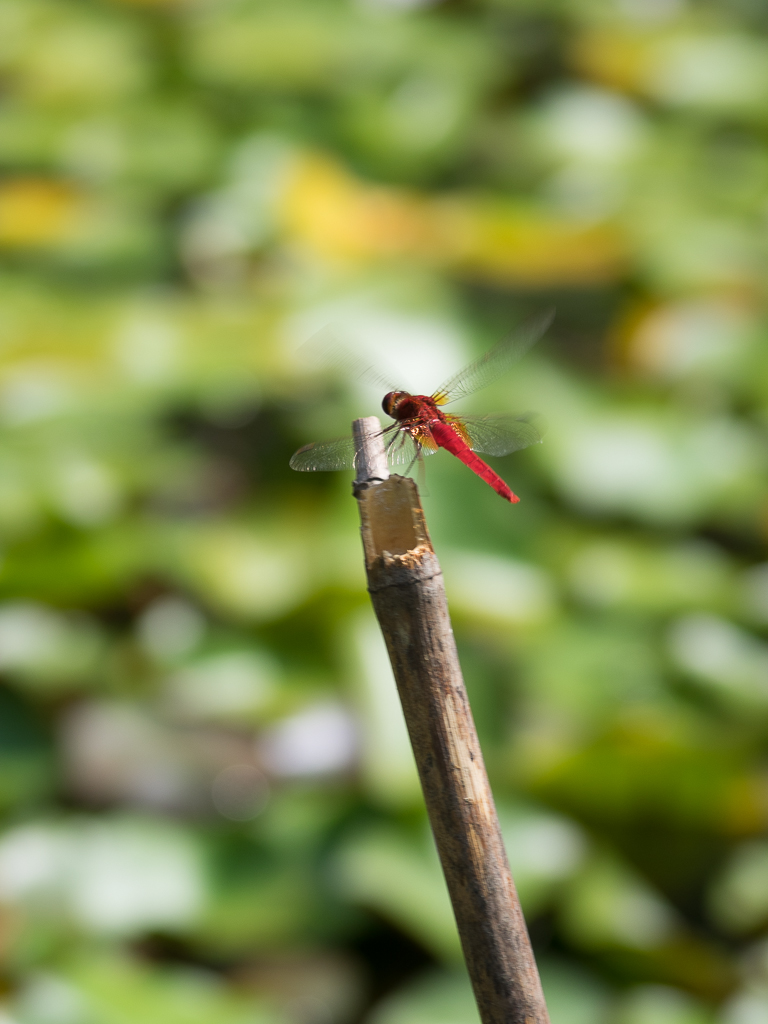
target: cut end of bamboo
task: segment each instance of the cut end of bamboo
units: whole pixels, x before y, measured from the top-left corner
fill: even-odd
[[[354,489],[359,505],[366,568],[370,583],[377,570],[398,574],[410,572],[420,576],[426,571],[432,572],[434,555],[416,485],[411,479],[389,474],[385,446],[379,422],[375,416],[353,421],[353,434],[357,443],[357,474]]]
[[[422,561],[425,554],[433,552],[416,485],[411,479],[394,475],[376,486],[361,491],[358,496],[366,567],[369,572],[378,565],[400,563],[404,568]]]

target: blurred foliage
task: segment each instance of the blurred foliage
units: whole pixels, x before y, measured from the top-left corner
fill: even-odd
[[[544,444],[497,465],[523,499],[512,509],[447,455],[428,461],[427,517],[446,577],[460,652],[514,870],[534,940],[554,1024],[764,1024],[768,1019],[768,349],[766,345],[768,16],[758,0],[193,0],[0,0],[0,973],[3,1024],[469,1024],[477,1020],[385,653],[367,602],[349,476],[291,474],[287,459],[301,443],[347,431],[352,417],[377,412],[380,396],[300,346],[328,323],[369,359],[403,374],[403,385],[428,391],[530,310],[556,305],[555,326],[513,374],[477,399],[478,411],[540,411],[550,424]]]

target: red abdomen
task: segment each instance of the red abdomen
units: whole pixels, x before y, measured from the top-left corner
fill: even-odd
[[[465,464],[501,496],[511,503],[515,503],[520,500],[518,496],[514,494],[504,480],[500,477],[468,447],[467,443],[454,431],[452,427],[440,420],[430,421],[429,426],[433,437],[439,446],[444,448]]]

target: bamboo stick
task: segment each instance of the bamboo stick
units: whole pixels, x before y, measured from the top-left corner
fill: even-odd
[[[550,1024],[529,937],[512,877],[456,651],[440,566],[431,544],[415,482],[400,476],[389,476],[377,418],[370,417],[352,424],[359,448],[355,494],[358,500],[369,593],[388,649],[420,777],[433,834],[443,868],[468,969],[483,1024]]]

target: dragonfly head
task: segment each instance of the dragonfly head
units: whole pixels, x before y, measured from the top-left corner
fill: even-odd
[[[388,415],[396,419],[395,410],[407,393],[399,391],[394,391],[386,394],[383,399],[382,404],[383,411]]]

